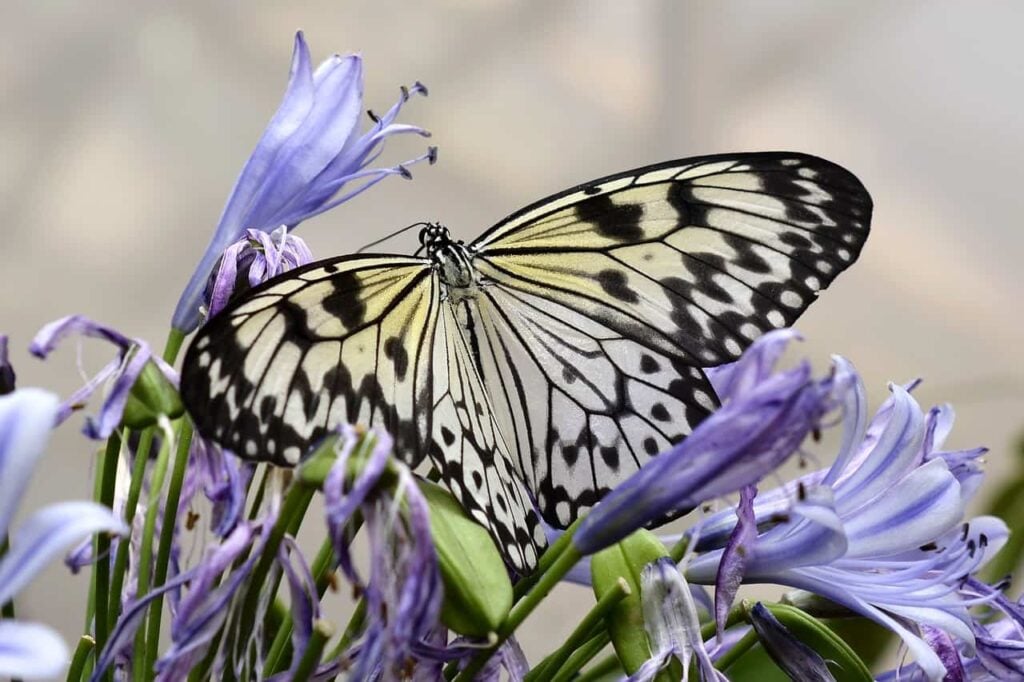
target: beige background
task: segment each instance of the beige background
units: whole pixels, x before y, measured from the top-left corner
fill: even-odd
[[[521,205],[568,186],[615,171],[671,158],[724,151],[794,149],[837,160],[860,176],[875,197],[874,232],[859,263],[801,320],[805,350],[824,367],[829,353],[847,354],[864,373],[876,405],[889,381],[924,376],[921,402],[954,401],[959,415],[954,445],[989,444],[993,470],[1005,470],[1009,444],[1024,422],[1024,392],[1021,254],[1024,248],[1022,73],[1024,6],[1009,2],[559,2],[537,1],[148,3],[47,1],[3,3],[0,19],[0,330],[11,334],[21,385],[45,385],[66,394],[78,384],[71,345],[44,365],[23,350],[37,327],[56,317],[78,311],[162,346],[172,308],[219,215],[228,190],[284,90],[294,29],[305,28],[317,62],[331,51],[361,50],[366,60],[368,107],[390,107],[399,85],[419,78],[432,89],[429,99],[412,101],[403,119],[430,127],[441,156],[435,168],[417,168],[414,183],[395,180],[300,228],[316,255],[336,255],[416,220],[441,220],[466,239]],[[77,436],[78,416],[57,435],[24,509],[52,500],[91,494],[91,446]],[[69,579],[54,565],[20,599],[21,613],[56,624],[69,639],[80,633],[86,578]],[[523,643],[534,660],[577,620],[590,596],[568,587],[523,629]],[[395,162],[420,153],[419,141],[392,143],[385,158]],[[89,343],[84,361],[94,371],[108,355],[105,348]]]

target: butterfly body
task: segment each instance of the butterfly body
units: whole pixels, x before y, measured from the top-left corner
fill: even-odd
[[[293,466],[313,442],[344,422],[381,426],[396,436],[396,454],[414,467],[427,457],[470,514],[489,529],[512,567],[526,573],[546,544],[534,508],[552,526],[565,527],[646,462],[686,436],[718,403],[702,368],[734,360],[761,332],[789,325],[858,254],[867,236],[872,202],[858,180],[840,167],[812,156],[790,153],[757,153],[684,159],[638,169],[574,187],[516,212],[467,245],[452,239],[446,227],[428,223],[419,234],[424,256],[354,255],[309,264],[252,289],[205,325],[188,351],[182,373],[182,395],[200,433],[243,457]]]

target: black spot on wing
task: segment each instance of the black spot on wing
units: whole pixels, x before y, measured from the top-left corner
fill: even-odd
[[[400,381],[404,381],[408,369],[409,361],[409,356],[401,340],[397,337],[389,337],[385,342],[383,348],[385,356],[393,362],[396,378]]]
[[[600,235],[616,240],[626,242],[640,240],[644,234],[640,224],[644,211],[640,205],[632,204],[616,205],[608,195],[597,195],[579,202],[576,206],[577,217],[580,221],[592,223]]]
[[[603,290],[612,297],[619,300],[630,303],[636,303],[640,300],[638,295],[629,287],[627,277],[623,271],[615,269],[604,269],[597,273],[597,279]]]
[[[339,318],[346,328],[351,329],[357,327],[364,322],[366,313],[365,303],[355,294],[361,289],[359,279],[353,271],[348,271],[334,275],[331,280],[332,292],[323,299],[321,303],[326,312]]]

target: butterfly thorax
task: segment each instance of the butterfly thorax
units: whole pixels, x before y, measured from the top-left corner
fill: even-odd
[[[452,240],[448,228],[433,222],[422,229],[420,235],[421,244],[425,249],[428,257],[433,263],[443,284],[448,287],[450,293],[456,295],[460,293],[464,296],[474,290],[476,285],[476,274],[472,264],[472,257],[469,249],[463,242]],[[469,290],[457,292],[452,290]]]

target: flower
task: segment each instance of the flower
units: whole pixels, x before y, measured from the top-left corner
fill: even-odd
[[[368,624],[362,642],[345,655],[353,659],[351,679],[397,678],[411,657],[433,660],[453,657],[452,653],[431,644],[431,637],[439,621],[442,593],[440,570],[431,537],[427,503],[408,468],[390,458],[393,440],[383,431],[373,431],[374,446],[362,462],[360,474],[347,484],[356,438],[353,429],[342,428],[341,450],[324,484],[324,492],[328,531],[342,570],[366,601]],[[349,547],[350,521],[357,511],[361,513],[370,548],[370,576],[364,581],[353,564]],[[382,485],[382,477],[389,470],[397,476],[394,485]]]
[[[738,390],[679,444],[656,457],[605,497],[582,522],[573,538],[573,546],[583,554],[590,554],[622,539],[635,530],[679,511],[735,491],[759,480],[796,452],[806,435],[815,428],[824,411],[825,385],[812,381],[808,364],[802,363],[794,369],[768,376],[773,358],[792,336],[790,331],[761,336],[736,365],[736,371],[758,381],[736,382],[749,388]]]
[[[664,557],[644,566],[641,576],[641,596],[644,618],[644,625],[653,654],[652,658],[644,664],[629,678],[629,682],[647,682],[654,679],[659,671],[669,664],[673,657],[678,659],[682,667],[684,680],[688,679],[691,660],[695,658],[701,680],[728,680],[723,674],[715,669],[703,641],[697,607],[686,582],[676,565],[670,558]]]
[[[277,275],[313,261],[312,255],[304,240],[289,233],[286,226],[282,225],[269,234],[261,230],[248,229],[243,237],[225,250],[215,270],[204,299],[207,303],[208,316],[216,315],[231,299],[243,291]]]
[[[891,629],[901,637],[927,676],[939,680],[947,671],[940,656],[926,640],[928,627],[955,638],[972,650],[974,645],[973,622],[967,608],[986,599],[963,590],[963,578],[977,570],[1002,544],[1008,532],[1003,522],[990,516],[962,523],[965,506],[976,486],[981,449],[948,453],[939,450],[953,418],[949,407],[935,408],[926,417],[905,388],[891,385],[891,396],[868,425],[863,385],[851,364],[841,358],[834,358],[833,401],[840,405],[843,425],[840,450],[833,467],[804,476],[790,484],[758,496],[752,507],[740,508],[739,515],[761,532],[745,541],[742,570],[744,582],[772,582],[810,591],[847,607]],[[721,546],[737,523],[737,510],[727,510],[706,518],[693,532],[699,553],[686,570],[687,579],[709,585],[723,573],[724,551]]]
[[[98,532],[125,534],[128,528],[108,508],[87,501],[72,501],[50,505],[36,512],[9,535],[9,550],[0,557],[0,605],[9,602],[48,563],[80,539]],[[8,537],[11,522],[35,466],[47,442],[59,410],[59,401],[55,395],[39,389],[25,388],[0,397],[0,538]],[[47,626],[13,620],[0,620],[0,674],[26,678],[51,677],[59,674],[68,661],[68,650],[58,634]]]
[[[434,147],[419,157],[393,167],[366,168],[377,159],[387,136],[409,133],[430,136],[422,127],[395,123],[404,102],[413,94],[426,94],[426,89],[418,83],[402,92],[401,98],[382,118],[371,114],[373,126],[366,134],[359,131],[363,89],[362,59],[357,55],[331,56],[313,71],[306,43],[301,32],[296,35],[289,82],[282,102],[243,169],[226,204],[212,239],[180,298],[171,325],[181,332],[191,332],[199,323],[201,298],[214,265],[228,246],[242,238],[248,228],[269,232],[283,225],[292,228],[304,220],[328,210],[358,194],[389,175],[411,176],[406,166],[426,160],[432,163],[437,157]],[[352,189],[341,190],[356,180],[362,183]]]
[[[89,398],[107,379],[112,380],[112,386],[97,417],[88,417],[83,431],[89,438],[100,439],[108,438],[120,423],[125,413],[133,387],[152,361],[164,378],[174,386],[178,383],[177,373],[159,357],[154,355],[143,340],[129,338],[112,328],[93,321],[82,315],[71,315],[54,321],[46,325],[37,333],[30,346],[30,352],[43,360],[47,358],[62,340],[72,335],[99,338],[109,341],[118,348],[118,354],[82,387],[71,395],[62,405],[56,416],[56,423],[62,423]]]

